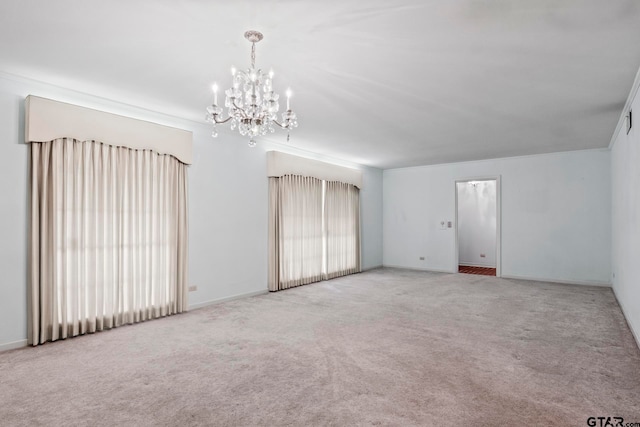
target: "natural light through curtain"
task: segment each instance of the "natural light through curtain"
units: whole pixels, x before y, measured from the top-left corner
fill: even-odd
[[[359,191],[357,187],[345,183],[327,180],[325,194],[325,217],[326,253],[325,275],[327,279],[360,272],[360,234],[359,219],[360,215],[359,202]]]
[[[187,186],[186,165],[170,155],[161,155],[149,150],[136,150],[88,141],[59,139],[49,142],[31,144],[30,311],[29,341],[32,345],[180,312],[187,310]]]
[[[278,220],[279,240],[278,245],[279,249],[278,266],[279,275],[278,282],[279,289],[283,289],[322,280],[323,270],[322,255],[323,251],[322,206],[322,181],[315,178],[288,175],[280,178],[270,178],[279,180],[277,200],[279,215]]]
[[[268,286],[270,291],[275,291],[353,273],[360,272],[360,261],[359,190],[354,185],[293,175],[287,175],[280,177],[269,177],[269,271]]]

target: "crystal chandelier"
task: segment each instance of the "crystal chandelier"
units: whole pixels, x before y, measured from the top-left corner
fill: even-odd
[[[207,108],[206,120],[213,125],[212,137],[219,136],[215,125],[231,122],[231,130],[238,130],[241,135],[250,137],[249,146],[253,147],[257,144],[253,138],[275,132],[274,124],[287,130],[287,142],[290,138],[289,131],[298,126],[296,114],[290,108],[291,89],[286,91],[287,99],[286,111],[282,115],[282,121],[278,122],[279,95],[274,93],[272,84],[273,70],[266,74],[260,69],[255,69],[255,44],[264,38],[261,32],[251,30],[244,33],[244,37],[252,44],[251,51],[251,67],[244,71],[238,70],[232,67],[233,86],[225,91],[226,96],[224,105],[227,109],[228,118],[222,118],[223,108],[218,105],[218,88],[216,83],[212,86],[214,94],[214,103]]]

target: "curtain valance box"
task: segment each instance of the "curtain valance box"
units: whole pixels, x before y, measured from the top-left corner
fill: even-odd
[[[353,185],[362,190],[363,186],[362,171],[306,158],[301,157],[276,151],[269,151],[267,154],[267,173],[268,177],[279,177],[287,175],[293,175],[306,176],[328,181],[337,181]]]
[[[74,105],[32,95],[28,95],[25,102],[25,143],[51,141],[61,138],[71,138],[81,141],[92,140],[115,146],[122,146],[133,149],[149,149],[161,154],[172,155],[184,164],[191,164],[193,159],[192,148],[193,132]]]

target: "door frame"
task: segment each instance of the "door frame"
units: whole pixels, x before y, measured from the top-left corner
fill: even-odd
[[[501,246],[501,175],[495,175],[493,176],[480,176],[456,179],[454,183],[455,205],[455,252],[454,257],[455,263],[453,272],[458,273],[459,265],[459,247],[458,224],[458,183],[465,183],[471,181],[496,181],[496,277],[502,277]]]

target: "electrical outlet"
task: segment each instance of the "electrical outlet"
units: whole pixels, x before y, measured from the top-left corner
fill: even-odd
[[[197,291],[197,286],[195,285],[191,285],[190,287],[189,285],[188,291],[191,292]]]
[[[418,260],[424,261],[425,259],[426,258],[422,256],[418,258],[420,259]]]
[[[482,253],[480,255],[481,258],[485,258],[486,256],[486,254]]]

